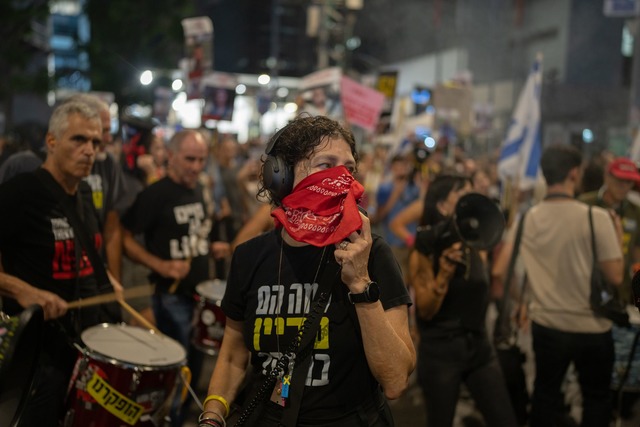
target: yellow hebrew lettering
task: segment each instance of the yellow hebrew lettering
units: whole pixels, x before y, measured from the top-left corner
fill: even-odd
[[[116,390],[108,383],[94,372],[92,377],[87,384],[87,391],[96,401],[101,406],[118,418],[130,425],[135,425],[142,414],[143,407],[120,393]],[[104,389],[106,394],[99,393]],[[127,410],[123,411],[126,406]]]
[[[262,319],[260,318],[256,318],[255,320],[254,327],[253,342],[254,346],[254,350],[259,351],[260,351],[260,331],[262,327]]]
[[[143,407],[137,404],[134,406],[129,405],[127,410],[125,411],[125,415],[129,417],[134,418],[137,420],[141,415]]]
[[[300,328],[304,322],[305,318],[306,317],[291,317],[286,319],[286,326],[289,327],[294,327],[298,329],[300,329]]]
[[[101,191],[97,191],[92,193],[93,198],[93,202],[96,209],[102,209],[103,205],[103,194]]]
[[[322,317],[320,324],[320,328],[316,336],[316,339],[314,343],[314,349],[319,350],[325,350],[329,348],[329,319],[326,317]]]
[[[118,402],[117,406],[116,404],[116,409],[118,409],[120,411],[124,410],[125,406],[127,405],[127,401],[125,399],[121,398]]]

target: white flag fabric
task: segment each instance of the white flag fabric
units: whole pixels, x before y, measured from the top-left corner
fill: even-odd
[[[498,163],[498,172],[502,180],[510,180],[518,183],[518,187],[522,190],[534,188],[539,171],[539,163],[542,150],[540,128],[540,101],[542,74],[542,60],[538,59],[534,62],[525,85],[520,95],[502,146]]]

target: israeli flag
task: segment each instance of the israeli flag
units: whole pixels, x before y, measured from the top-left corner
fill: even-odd
[[[502,146],[498,163],[498,173],[503,181],[509,180],[514,183],[518,183],[518,187],[523,191],[534,187],[539,171],[539,164],[542,150],[540,128],[540,100],[542,76],[542,59],[538,58],[533,65],[525,85],[520,95]]]

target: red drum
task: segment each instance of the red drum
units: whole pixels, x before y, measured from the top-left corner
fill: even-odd
[[[180,371],[186,364],[186,352],[180,344],[168,337],[140,328],[126,325],[103,324],[86,329],[81,336],[85,348],[81,350],[74,369],[67,396],[67,409],[63,423],[63,427],[110,427],[143,426],[148,427],[164,425],[164,419],[170,410]]]
[[[226,289],[226,282],[218,279],[210,281],[206,281],[196,286],[197,295],[196,299],[198,303],[196,307],[194,318],[193,339],[192,341],[195,347],[204,352],[211,355],[217,355],[222,342],[226,318],[220,307],[220,304]]]

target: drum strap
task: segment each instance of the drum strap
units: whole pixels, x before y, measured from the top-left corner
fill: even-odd
[[[311,356],[316,336],[327,301],[322,297],[330,295],[332,286],[340,276],[340,268],[333,256],[329,256],[322,260],[326,262],[319,280],[317,294],[314,300],[314,304],[322,309],[319,313],[315,311],[311,311],[305,322],[310,322],[309,327],[303,333],[300,340],[299,349],[296,358],[298,359],[293,371],[289,394],[289,403],[285,406],[281,423],[282,427],[295,427],[297,424],[297,420],[308,371],[312,360]],[[329,255],[333,255],[333,251],[329,251]]]

